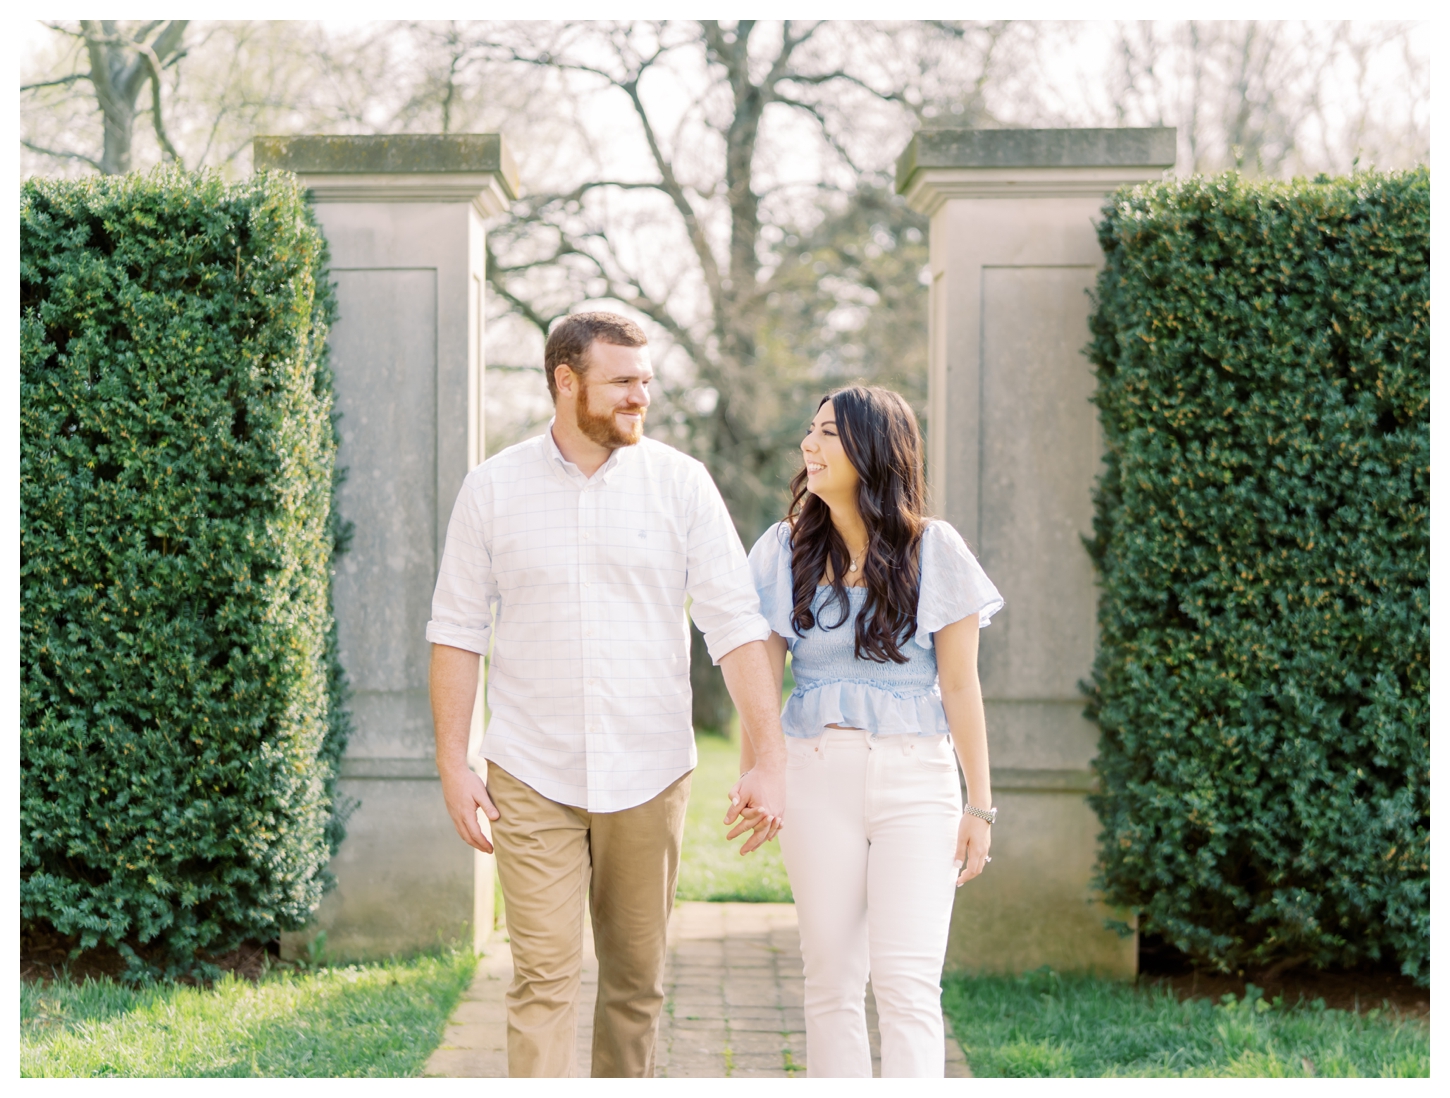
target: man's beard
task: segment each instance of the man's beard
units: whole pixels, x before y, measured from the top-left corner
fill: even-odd
[[[576,403],[576,425],[585,436],[599,445],[610,449],[614,449],[638,443],[642,439],[645,407],[634,407],[622,409],[612,408],[601,414],[592,413],[589,409],[589,386],[585,384],[580,387],[579,397]],[[621,430],[615,419],[615,411],[625,411],[637,413],[639,417],[630,431]]]

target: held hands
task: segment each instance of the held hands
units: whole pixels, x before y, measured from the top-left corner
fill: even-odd
[[[955,883],[958,887],[979,875],[982,871],[988,858],[991,840],[991,826],[987,821],[963,812],[958,828],[958,836],[954,864],[961,871]]]
[[[444,796],[449,814],[460,837],[469,845],[485,853],[493,853],[493,846],[483,832],[477,818],[477,812],[480,808],[491,822],[500,818],[500,813],[492,802],[482,779],[464,764],[440,770]]]
[[[742,855],[753,851],[775,836],[783,825],[785,805],[785,776],[782,767],[759,764],[742,776],[728,794],[731,804],[723,823],[736,825],[726,835],[730,841],[749,830],[753,833],[739,849]]]

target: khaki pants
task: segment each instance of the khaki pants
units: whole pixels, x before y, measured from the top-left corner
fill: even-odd
[[[614,813],[596,813],[553,802],[491,762],[486,787],[501,816],[491,825],[515,972],[506,996],[508,1065],[510,1077],[568,1077],[576,1075],[577,1005],[582,965],[584,907],[588,897],[599,966],[598,993],[594,1017],[591,1074],[595,1077],[652,1077],[661,1007],[668,918],[673,904],[691,775],[687,773],[645,804]]]

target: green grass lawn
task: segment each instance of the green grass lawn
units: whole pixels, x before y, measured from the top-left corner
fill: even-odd
[[[1324,1009],[1321,1001],[1311,1004],[1268,1003],[1253,988],[1243,1000],[1214,1003],[1200,999],[1179,1002],[1169,990],[1087,978],[1070,978],[1043,971],[1014,979],[947,976],[942,1001],[974,1074],[979,1077],[1155,1076],[1160,1077],[1426,1077],[1429,1073],[1429,1026],[1424,1020],[1379,1009],[1360,1014]]]
[[[273,970],[257,984],[228,977],[207,989],[166,984],[134,989],[109,980],[21,985],[20,1067],[22,1076],[103,1077],[416,1077],[439,1041],[447,1018],[474,974],[475,958],[470,950],[392,962],[329,968],[308,972]]]
[[[683,843],[677,900],[765,902],[793,902],[777,839],[744,857],[738,853],[743,839],[727,842],[722,821],[728,805],[727,793],[739,777],[739,749],[737,743],[718,735],[703,733],[696,735],[699,763],[693,775]]]

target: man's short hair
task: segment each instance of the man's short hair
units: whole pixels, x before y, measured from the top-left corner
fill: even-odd
[[[588,367],[587,354],[590,345],[596,341],[626,347],[641,347],[647,345],[647,337],[639,326],[625,317],[607,312],[584,312],[569,315],[558,322],[548,336],[545,348],[545,367],[546,381],[551,399],[557,402],[558,393],[555,372],[558,365],[568,365],[581,377]]]

